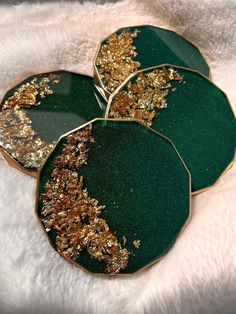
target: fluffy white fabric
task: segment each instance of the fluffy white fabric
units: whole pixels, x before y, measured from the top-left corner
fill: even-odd
[[[110,278],[91,275],[65,262],[51,247],[34,214],[36,180],[8,166],[4,160],[0,158],[0,313],[30,314],[53,313],[61,314],[84,313],[133,313],[184,314],[197,313],[232,314],[236,312],[236,165],[222,178],[217,186],[193,198],[192,219],[174,247],[163,260],[150,268],[137,274],[123,278]],[[235,88],[236,74],[236,3],[223,0],[219,1],[205,0],[152,0],[138,1],[127,0],[114,4],[98,5],[87,2],[82,5],[77,3],[27,4],[12,7],[8,6],[0,6],[0,84],[1,96],[12,86],[24,78],[34,73],[59,69],[66,69],[92,75],[92,61],[99,41],[119,27],[138,24],[152,24],[172,29],[183,35],[198,45],[210,64],[213,81],[226,91],[236,112],[236,92]]]

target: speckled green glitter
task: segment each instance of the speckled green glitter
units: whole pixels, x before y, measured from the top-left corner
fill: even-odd
[[[165,254],[173,244],[189,217],[190,211],[190,176],[172,144],[166,139],[138,123],[130,121],[126,122],[122,121],[102,120],[96,120],[92,125],[92,135],[95,142],[88,142],[87,148],[88,158],[86,164],[76,170],[77,174],[83,177],[83,186],[88,192],[91,198],[98,200],[106,208],[102,209],[100,217],[106,221],[110,230],[117,238],[120,244],[130,252],[128,264],[120,273],[132,273],[154,262]],[[46,183],[51,177],[51,173],[55,161],[65,146],[65,139],[61,139],[42,169],[39,180],[39,195],[45,192]],[[86,250],[82,250],[75,263],[94,273],[105,273],[104,262],[91,258]],[[56,234],[52,230],[47,233],[56,248]],[[39,200],[37,212],[42,220],[42,204]]]

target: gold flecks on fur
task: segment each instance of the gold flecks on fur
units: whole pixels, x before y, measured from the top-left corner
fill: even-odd
[[[133,45],[133,38],[138,36],[138,29],[131,33],[129,30],[125,30],[118,34],[113,34],[102,44],[97,56],[96,63],[101,80],[103,81],[106,88],[109,92],[113,92],[129,75],[135,71],[140,67],[140,63],[132,59],[137,55],[136,49]]]
[[[179,81],[180,83],[183,81],[183,77],[179,75],[177,71],[172,68],[165,68],[157,69],[147,73],[142,73],[138,74],[134,83],[133,81],[128,83],[127,87],[122,89],[115,97],[111,104],[109,112],[109,118],[126,118],[135,119],[142,123],[146,124],[150,126],[159,109],[166,108],[167,106],[166,98],[168,94],[169,90],[171,86],[170,81]]]
[[[2,106],[0,114],[0,145],[18,162],[25,168],[37,170],[39,169],[53,147],[55,143],[48,143],[40,139],[36,131],[33,130],[31,124],[32,123],[30,119],[27,115],[27,109],[29,109],[33,106],[37,106],[40,104],[40,100],[53,93],[53,91],[49,84],[54,84],[59,83],[60,77],[54,74],[50,74],[43,77],[34,77],[31,81],[21,85],[14,93],[14,94],[6,99]]]
[[[119,273],[122,269],[126,268],[128,263],[129,253],[127,249],[123,248],[116,238],[109,229],[107,222],[103,219],[99,217],[102,211],[105,206],[99,204],[98,200],[90,197],[87,189],[83,187],[83,177],[78,174],[78,169],[88,162],[88,153],[87,142],[95,142],[91,134],[92,126],[88,124],[85,128],[66,137],[66,143],[62,152],[55,160],[53,169],[51,173],[51,179],[45,184],[45,192],[41,195],[42,207],[41,214],[43,223],[47,232],[51,230],[56,231],[56,249],[61,255],[70,260],[75,261],[79,257],[81,250],[86,249],[92,258],[105,262],[107,272],[113,274]]]

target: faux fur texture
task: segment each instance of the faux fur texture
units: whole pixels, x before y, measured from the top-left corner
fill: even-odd
[[[207,314],[236,314],[236,163],[214,188],[193,198],[192,219],[174,247],[163,260],[143,272],[123,278],[102,277],[91,275],[65,262],[51,247],[34,214],[36,180],[8,166],[4,160],[0,158],[0,313],[33,314],[47,313],[64,314],[93,314],[129,313],[140,314],[148,313],[167,314],[190,314],[194,313]],[[192,0],[152,0],[138,1],[126,0],[115,4],[98,5],[87,2],[82,5],[77,3],[63,3],[5,6],[0,6],[0,85],[1,97],[11,85],[34,73],[59,69],[66,69],[92,75],[92,61],[98,44],[101,39],[120,27],[138,24],[152,24],[172,29],[183,35],[199,46],[210,66],[213,79],[228,95],[236,112],[236,3],[232,1]]]

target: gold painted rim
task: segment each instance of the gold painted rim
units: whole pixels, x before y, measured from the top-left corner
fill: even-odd
[[[64,259],[68,262],[83,270],[87,273],[91,275],[102,277],[106,276],[107,277],[124,277],[136,274],[141,272],[146,269],[150,267],[154,264],[158,262],[163,258],[171,251],[175,244],[178,239],[182,234],[190,220],[192,215],[191,189],[191,175],[187,167],[177,149],[173,143],[170,139],[159,132],[147,126],[146,126],[134,119],[114,119],[100,118],[96,118],[64,134],[59,138],[54,147],[46,159],[43,165],[40,169],[40,173],[37,177],[37,181],[35,203],[35,214],[40,225],[47,237],[52,248]],[[88,270],[79,264],[65,257],[57,251],[43,225],[39,216],[38,211],[39,194],[40,178],[41,172],[43,168],[58,144],[63,138],[70,134],[83,128],[88,125],[93,123],[97,121],[117,121],[126,123],[129,122],[135,122],[140,125],[155,133],[160,137],[167,141],[174,149],[178,158],[179,158],[188,176],[189,180],[189,205],[188,216],[185,222],[181,228],[177,236],[173,242],[170,248],[161,256],[155,260],[145,266],[141,268],[137,271],[130,273],[120,273],[116,274],[102,273],[98,273],[92,272]]]
[[[32,171],[28,170],[24,167],[13,157],[9,153],[1,144],[0,147],[0,152],[8,164],[10,166],[32,177],[36,177],[39,175],[40,171],[44,164],[44,161],[41,167],[36,171]],[[10,88],[4,95],[1,101],[0,106],[0,112],[1,110],[4,102],[9,96],[10,91],[16,88],[20,85],[25,83],[27,81],[41,75],[55,74],[61,72],[69,73],[78,75],[82,75],[84,76],[92,79],[92,77],[88,75],[82,73],[76,72],[72,72],[67,70],[59,69],[61,70],[56,70],[52,71],[42,72],[34,74],[31,75],[15,84],[14,87]],[[53,149],[54,149],[53,147],[49,154],[50,155]],[[47,160],[46,158],[45,161]]]
[[[208,77],[203,74],[199,71],[198,70],[194,70],[194,71],[211,80],[211,71],[209,65],[201,51],[193,42],[187,39],[186,38],[175,31],[165,28],[153,25],[147,24],[142,24],[138,25],[130,26],[120,28],[115,31],[106,37],[101,41],[100,42],[98,47],[96,51],[93,63],[94,75],[94,84],[98,91],[104,99],[107,102],[109,98],[115,91],[112,93],[109,92],[102,81],[96,65],[96,61],[102,44],[113,34],[125,29],[133,28],[138,27],[136,28],[143,27],[155,27],[176,34],[181,38],[186,41],[190,43],[192,46],[198,50],[200,54],[203,58],[207,66],[209,71],[209,75]],[[143,70],[139,70],[132,73],[130,74],[132,75]],[[123,85],[124,81],[120,84]]]
[[[199,75],[205,79],[222,93],[226,99],[233,115],[236,121],[236,114],[235,114],[232,106],[228,97],[226,93],[213,82],[208,78],[199,72],[192,69],[187,68],[179,66],[177,66],[169,64],[163,64],[161,65],[155,66],[140,70],[133,73],[111,94],[108,100],[107,105],[107,106],[104,117],[108,119],[111,104],[113,100],[113,99],[123,88],[133,77],[143,72],[149,71],[165,67],[169,67],[192,72]],[[201,193],[205,192],[210,189],[217,185],[220,181],[224,174],[230,170],[235,162],[236,162],[236,149],[234,155],[231,160],[222,171],[220,175],[213,185],[211,185],[202,189],[191,192],[192,195],[197,195]]]

